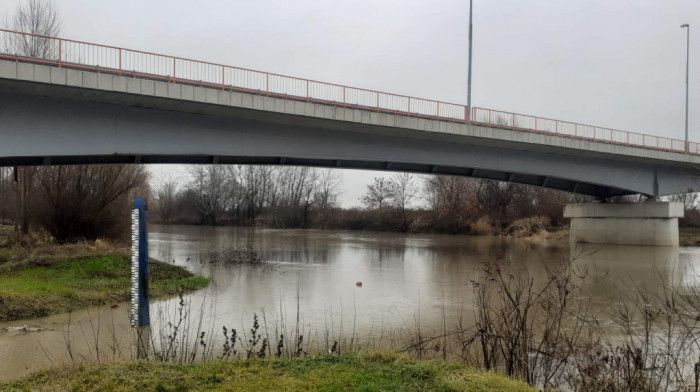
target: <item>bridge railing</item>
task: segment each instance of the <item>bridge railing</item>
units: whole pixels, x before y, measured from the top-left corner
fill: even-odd
[[[224,90],[237,91],[311,102],[452,122],[467,123],[467,107],[463,105],[425,99],[293,77],[243,68],[130,49],[0,29],[0,59],[4,59],[54,65],[60,67],[79,69],[215,88]],[[559,135],[564,137],[668,151],[700,155],[700,144],[680,140],[546,118],[489,109],[473,107],[471,119],[475,124],[517,131]]]

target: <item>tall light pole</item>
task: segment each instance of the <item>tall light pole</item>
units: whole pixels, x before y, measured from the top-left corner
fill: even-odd
[[[681,28],[687,28],[687,39],[686,62],[686,95],[685,118],[685,141],[686,153],[689,149],[688,138],[688,118],[689,104],[688,102],[689,98],[688,94],[689,84],[689,24],[682,24]]]
[[[469,0],[469,43],[468,66],[468,81],[467,104],[468,109],[467,114],[467,121],[470,125],[472,120],[471,93],[472,65],[472,0]]]

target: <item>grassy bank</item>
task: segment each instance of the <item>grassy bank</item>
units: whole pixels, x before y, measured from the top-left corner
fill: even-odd
[[[127,252],[115,250],[112,245],[98,242],[67,245],[58,245],[49,243],[23,244],[0,247],[0,321],[5,321],[39,317],[76,310],[91,306],[130,300],[130,259]],[[210,283],[208,279],[196,276],[182,268],[157,261],[151,259],[150,268],[150,288],[152,296],[173,295],[182,290],[192,290],[204,287]]]
[[[522,383],[491,373],[477,371],[462,365],[430,361],[413,361],[394,354],[353,354],[336,357],[328,356],[286,360],[261,360],[199,363],[192,365],[178,365],[150,362],[79,366],[40,372],[18,381],[0,385],[2,391],[50,390],[55,391],[132,391],[136,390],[159,391],[332,391],[407,391],[530,392],[536,391]]]
[[[127,255],[120,254],[104,255],[56,261],[47,265],[15,268],[0,268],[0,321],[4,321],[40,317],[58,313],[62,313],[90,306],[130,300],[130,261]],[[150,267],[150,292],[153,297],[176,294],[180,290],[191,290],[204,287],[208,284],[208,280],[194,275],[182,268],[151,260]]]

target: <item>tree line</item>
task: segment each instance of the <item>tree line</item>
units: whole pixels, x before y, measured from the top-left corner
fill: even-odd
[[[566,203],[582,201],[584,197],[554,190],[480,179],[437,175],[424,176],[407,173],[397,173],[388,178],[377,177],[366,188],[360,200],[362,207],[341,208],[339,200],[342,190],[340,170],[303,167],[288,167],[233,165],[204,165],[191,167],[185,177],[166,176],[152,181],[154,219],[162,223],[218,225],[222,224],[260,226],[282,228],[348,229],[355,230],[382,230],[410,232],[470,233],[479,231],[474,226],[476,221],[487,222],[493,231],[499,232],[518,219],[535,216],[544,216],[552,227],[563,225],[562,210]]]
[[[230,225],[288,228],[392,231],[403,232],[486,234],[512,234],[525,219],[542,229],[552,229],[566,225],[562,212],[565,204],[587,201],[588,197],[544,188],[466,177],[397,173],[387,177],[377,177],[363,190],[358,207],[342,208],[340,200],[343,191],[341,170],[297,167],[241,165],[190,165],[184,175],[150,176],[144,165],[89,165],[0,168],[0,224],[14,225],[18,234],[28,234],[33,229],[46,232],[59,242],[108,238],[120,240],[127,238],[132,197],[146,197],[149,201],[150,221],[167,224]],[[685,202],[686,218],[681,221],[682,225],[698,226],[697,193],[669,196],[670,200]],[[619,201],[638,201],[639,196],[631,196]]]
[[[131,197],[140,194],[149,194],[148,173],[143,165],[76,165],[6,168],[0,167],[0,224],[9,224],[15,226],[17,234],[28,235],[30,231],[43,230],[60,242],[70,242],[85,239],[92,240],[102,238],[125,239],[128,234]]]

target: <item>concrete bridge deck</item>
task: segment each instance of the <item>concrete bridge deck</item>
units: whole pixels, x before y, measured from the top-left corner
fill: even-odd
[[[698,190],[697,178],[700,159],[698,155],[576,138],[562,135],[507,129],[330,105],[280,97],[136,77],[0,59],[0,165],[68,164],[114,162],[169,163],[237,163],[301,165],[403,171],[470,176],[547,187],[605,198],[613,196],[638,193],[655,196]]]

